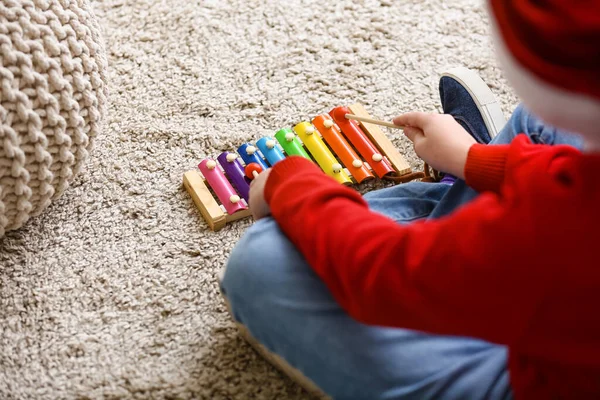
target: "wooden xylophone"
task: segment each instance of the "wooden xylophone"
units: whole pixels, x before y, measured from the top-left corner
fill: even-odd
[[[216,159],[206,158],[199,163],[198,170],[187,171],[183,178],[184,185],[211,229],[216,232],[230,222],[251,216],[248,204],[249,187],[252,179],[247,176],[245,166],[256,164],[265,170],[288,156],[294,155],[304,157],[318,164],[324,172],[344,185],[351,185],[379,178],[401,183],[416,179],[433,180],[425,163],[424,172],[413,172],[409,164],[376,124],[363,122],[371,118],[364,107],[358,103],[347,107],[336,107],[329,112],[314,117],[311,122],[303,121],[290,128],[283,128],[276,132],[274,137],[262,137],[253,145],[249,143],[243,144],[234,152],[224,151]],[[359,121],[346,118],[350,113],[363,121]]]

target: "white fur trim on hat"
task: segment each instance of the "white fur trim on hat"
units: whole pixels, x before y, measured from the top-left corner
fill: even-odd
[[[526,107],[537,116],[549,124],[562,130],[579,134],[591,141],[596,142],[600,141],[600,101],[588,96],[571,92],[543,81],[521,65],[508,50],[491,13],[491,25],[497,56],[506,78],[509,82]]]

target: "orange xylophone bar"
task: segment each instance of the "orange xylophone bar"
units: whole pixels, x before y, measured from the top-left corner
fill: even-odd
[[[330,115],[343,133],[350,141],[375,172],[380,179],[389,174],[394,173],[394,169],[390,162],[382,155],[380,151],[368,138],[358,126],[359,125],[345,118],[346,114],[351,114],[350,108],[345,107],[337,107],[330,111]]]
[[[328,114],[323,114],[314,118],[312,122],[317,129],[334,152],[340,159],[353,177],[354,177],[359,184],[368,179],[372,179],[375,177],[361,160],[357,153],[343,136],[339,128]]]

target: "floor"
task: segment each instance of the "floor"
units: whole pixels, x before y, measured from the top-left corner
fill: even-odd
[[[41,216],[30,221],[23,229],[8,234],[0,243],[0,397],[48,399],[305,399],[307,394],[254,353],[239,336],[218,293],[216,275],[250,220],[238,222],[217,233],[209,231],[182,185],[182,175],[202,160],[339,106],[361,101],[375,118],[388,119],[407,110],[440,111],[437,88],[438,77],[444,67],[463,65],[477,70],[501,100],[507,117],[516,102],[495,62],[489,37],[487,15],[478,0],[405,0],[272,1],[238,0],[106,0],[93,3],[104,32],[110,67],[110,117],[87,165],[71,188]],[[385,130],[415,168],[422,166],[400,131]]]

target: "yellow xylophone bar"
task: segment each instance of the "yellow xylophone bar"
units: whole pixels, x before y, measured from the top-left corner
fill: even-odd
[[[324,172],[335,179],[342,184],[351,184],[353,183],[349,176],[345,171],[342,166],[327,147],[317,132],[314,126],[309,122],[302,122],[294,126],[294,130]]]

